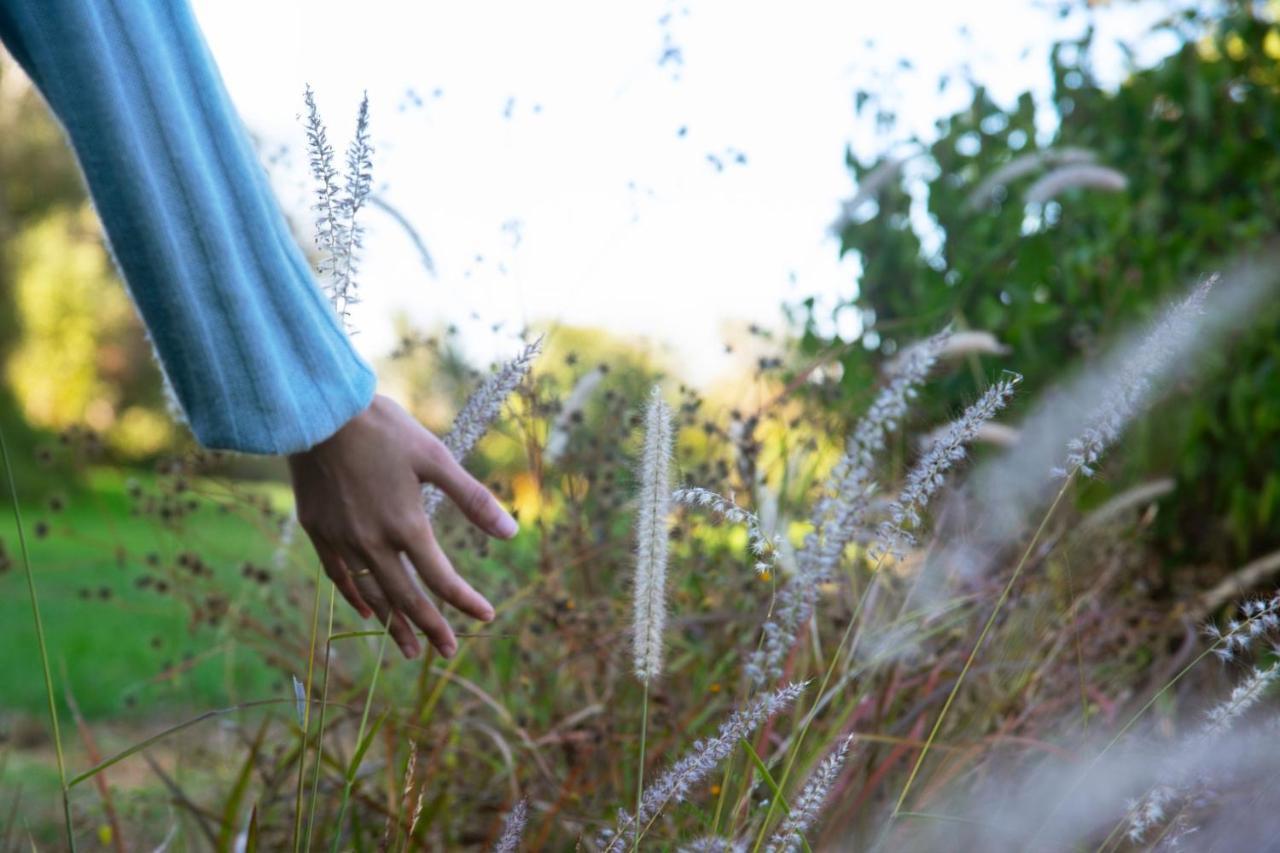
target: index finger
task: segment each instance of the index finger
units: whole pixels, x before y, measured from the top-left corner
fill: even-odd
[[[436,485],[452,500],[472,523],[492,536],[508,540],[515,536],[519,528],[514,518],[506,512],[488,489],[462,467],[462,466],[442,444],[437,451],[433,452],[427,465],[417,473],[423,481]]]

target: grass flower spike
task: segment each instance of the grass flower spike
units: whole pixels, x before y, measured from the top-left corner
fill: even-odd
[[[505,818],[501,836],[493,849],[495,853],[516,853],[525,829],[528,806],[527,800],[520,800],[512,809]]]
[[[921,514],[932,496],[942,485],[946,471],[965,457],[965,447],[992,418],[1007,405],[1021,377],[1014,376],[995,383],[949,427],[941,437],[930,446],[908,475],[904,489],[890,508],[890,519],[881,524],[878,552],[901,557],[904,547],[916,543],[910,530],[921,526]]]
[[[641,463],[640,490],[636,524],[636,563],[634,579],[634,610],[633,633],[634,666],[637,678],[646,684],[661,673],[663,658],[663,634],[666,616],[665,590],[670,522],[673,428],[671,411],[654,387],[645,418],[645,434]]]
[[[764,643],[748,659],[745,669],[748,679],[757,686],[782,675],[781,663],[813,609],[818,595],[818,586],[833,575],[843,553],[858,531],[873,489],[875,465],[889,435],[904,418],[918,388],[935,365],[951,334],[949,328],[905,350],[895,363],[888,383],[880,392],[847,441],[845,452],[828,475],[812,514],[813,531],[806,538],[797,560],[797,570],[780,591],[776,615],[763,626]]]
[[[647,827],[668,803],[681,801],[739,746],[740,740],[749,736],[766,721],[791,706],[804,690],[804,683],[794,683],[762,695],[750,702],[746,707],[736,711],[721,725],[716,735],[708,740],[695,742],[692,750],[681,758],[645,789],[640,807],[634,817],[624,812],[619,814],[616,832],[601,842],[606,852],[629,848],[635,842],[637,833],[643,835]]]
[[[846,759],[852,739],[851,735],[841,740],[830,754],[816,768],[791,806],[790,812],[766,847],[766,853],[793,853],[801,847],[802,837],[812,826],[819,815],[830,793],[832,787]]]
[[[480,386],[468,399],[456,417],[450,431],[442,440],[456,460],[463,462],[500,413],[503,403],[525,378],[535,358],[541,350],[542,339],[538,338],[523,349],[521,353],[484,380]],[[435,485],[427,484],[422,489],[424,509],[428,516],[434,516],[444,495]]]
[[[706,508],[726,521],[733,524],[744,523],[747,528],[749,550],[757,573],[763,574],[772,568],[778,547],[778,542],[764,533],[759,517],[740,506],[732,500],[705,488],[691,487],[678,489],[672,495],[674,502],[690,506],[698,506]]]
[[[1065,463],[1053,472],[1061,477],[1077,469],[1086,476],[1092,476],[1095,465],[1107,448],[1116,441],[1130,421],[1144,409],[1152,393],[1152,382],[1159,374],[1168,369],[1194,331],[1196,318],[1202,314],[1206,297],[1218,279],[1214,274],[1199,284],[1186,299],[1170,308],[1127,360],[1118,378],[1108,389],[1082,433],[1068,443]]]

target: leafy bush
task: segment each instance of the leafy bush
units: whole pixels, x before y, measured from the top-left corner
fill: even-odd
[[[893,158],[867,164],[848,157],[865,203],[848,212],[840,227],[841,253],[856,253],[864,269],[855,306],[863,311],[878,347],[889,349],[945,322],[995,333],[1032,389],[1040,388],[1065,365],[1092,354],[1116,327],[1151,315],[1189,280],[1270,242],[1280,218],[1280,27],[1257,4],[1240,3],[1153,68],[1133,71],[1115,92],[1101,87],[1091,70],[1091,38],[1057,45],[1052,54],[1054,130],[1046,136],[1037,132],[1036,106],[1029,92],[1005,108],[976,87],[969,107],[939,123],[936,140],[908,148],[900,167]],[[1161,411],[1158,428],[1145,429],[1123,464],[1130,472],[1169,472],[1178,478],[1177,510],[1160,522],[1163,547],[1184,560],[1232,561],[1280,544],[1280,374],[1277,370],[1279,305],[1261,310],[1250,332],[1208,356],[1214,376],[1192,399]],[[975,394],[983,374],[977,369],[946,384],[929,410],[936,416]],[[851,389],[865,381],[867,354],[854,348],[841,356]],[[810,302],[803,348],[810,354],[828,351],[834,342],[817,334]],[[1081,172],[1089,168],[1115,170],[1109,182]],[[1172,22],[1195,33],[1205,21]],[[859,102],[868,111],[876,99],[866,92]]]

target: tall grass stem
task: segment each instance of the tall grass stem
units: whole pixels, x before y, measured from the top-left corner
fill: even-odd
[[[314,598],[305,686],[307,700],[303,707],[300,738],[295,800],[293,835],[293,850],[297,853],[301,841],[302,817],[304,802],[306,750],[308,740],[316,647],[317,640],[323,575],[321,566],[317,564],[315,582],[315,594]]]
[[[643,691],[640,738],[637,777],[636,814],[639,815],[642,807],[643,797],[646,745],[649,701],[649,681],[643,682]],[[637,833],[632,849],[634,851],[638,850],[639,844],[639,837]]]
[[[318,797],[321,771],[323,766],[323,742],[326,719],[327,702],[336,593],[336,588],[330,583],[328,622],[326,633],[325,657],[323,665],[320,709],[316,739],[317,755],[313,777],[311,795],[311,802],[309,807],[304,849],[310,851]]]
[[[355,743],[356,749],[346,773],[341,801],[337,818],[335,822],[331,853],[337,853],[342,835],[342,827],[359,762],[363,756],[362,746],[364,741],[369,714],[390,631],[389,626],[396,613],[392,612],[388,616],[379,644],[378,653],[363,709]]]
[[[74,853],[76,847],[69,804],[69,788],[67,780],[65,760],[60,734],[60,728],[44,630],[19,504],[12,464],[2,430],[0,430],[0,456],[3,460],[24,569],[46,691],[46,695],[57,763],[66,837],[69,849]]]
[[[1068,474],[1052,503],[1048,509],[1005,586],[958,676],[917,758],[895,805],[890,822],[900,813],[929,751],[964,681],[998,616],[1053,515],[1079,470],[1078,466]]]

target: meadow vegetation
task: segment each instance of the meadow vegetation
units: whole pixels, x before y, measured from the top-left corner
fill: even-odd
[[[519,518],[514,541],[489,541],[429,487],[423,505],[455,566],[498,607],[492,624],[460,625],[458,654],[400,661],[379,625],[362,622],[336,596],[297,524],[278,470],[176,445],[128,467],[92,428],[30,430],[4,473],[16,524],[0,534],[4,740],[0,745],[0,847],[269,850],[1032,850],[1265,849],[1279,827],[1264,779],[1275,770],[1273,686],[1280,613],[1266,524],[1274,497],[1252,492],[1217,516],[1239,459],[1199,482],[1244,410],[1266,429],[1269,346],[1252,324],[1273,310],[1275,274],[1259,225],[1241,244],[1205,237],[1216,249],[1163,258],[1158,237],[1181,241],[1152,178],[1194,133],[1125,153],[1071,117],[1153,94],[1180,70],[1267,104],[1257,133],[1276,143],[1274,70],[1258,70],[1280,41],[1275,19],[1233,4],[1209,32],[1119,94],[1090,89],[1078,63],[1054,66],[1073,100],[1054,139],[1036,140],[1027,104],[1004,116],[980,94],[931,149],[855,168],[861,188],[839,225],[845,248],[864,257],[866,335],[854,343],[825,339],[812,302],[799,307],[794,338],[760,336],[757,367],[740,389],[697,392],[666,367],[586,332],[527,330],[506,363],[476,370],[460,358],[453,334],[409,331],[383,371],[407,385],[411,406]],[[308,90],[308,145],[316,181],[320,268],[340,316],[358,295],[359,214],[370,193],[369,107],[362,105],[344,170]],[[932,259],[906,212],[922,185],[910,164],[930,155],[938,169],[924,195],[947,239]],[[1171,534],[1185,495],[1208,517]],[[1276,469],[1263,454],[1245,479],[1269,484]],[[1235,160],[1203,174],[1240,182]],[[1211,431],[1185,461],[1175,451]],[[1185,192],[1213,192],[1196,176]]]

